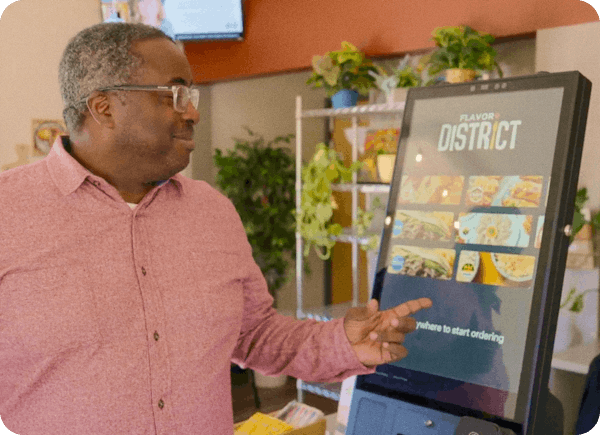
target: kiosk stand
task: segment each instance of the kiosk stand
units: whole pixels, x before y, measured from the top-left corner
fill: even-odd
[[[410,89],[407,98],[373,290],[382,310],[412,299],[427,297],[433,301],[432,307],[414,314],[418,329],[407,336],[404,344],[410,353],[400,362],[379,366],[374,374],[356,377],[346,435],[497,435],[560,435],[564,429],[562,404],[547,390],[569,238],[591,88],[591,83],[577,71]]]
[[[370,435],[387,433],[397,435],[515,435],[514,431],[502,427],[495,423],[481,419],[466,416],[460,417],[434,411],[426,407],[418,406],[399,401],[382,400],[381,396],[361,391],[355,391],[356,396],[353,396],[353,405],[348,425],[347,435]],[[563,409],[559,400],[546,390],[546,404],[544,408],[543,417],[530,434],[535,435],[563,435]],[[385,431],[386,419],[394,419],[391,431]]]

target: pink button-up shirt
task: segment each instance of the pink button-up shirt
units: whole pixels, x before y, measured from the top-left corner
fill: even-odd
[[[21,435],[77,434],[232,434],[230,360],[270,374],[285,373],[310,381],[336,381],[355,374],[373,372],[359,363],[346,337],[341,321],[318,323],[284,317],[275,312],[264,279],[253,260],[241,221],[230,201],[207,184],[178,175],[150,191],[134,209],[130,208],[114,187],[79,164],[58,140],[45,160],[0,174],[0,415],[7,428]]]

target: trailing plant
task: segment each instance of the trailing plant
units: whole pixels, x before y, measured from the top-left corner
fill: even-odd
[[[312,63],[313,71],[311,76],[306,83],[316,88],[323,87],[329,97],[344,89],[355,90],[362,95],[367,95],[369,90],[375,86],[375,80],[369,73],[370,71],[374,72],[378,72],[377,67],[360,51],[355,46],[348,42],[343,41],[341,50],[333,51],[329,52],[322,56],[317,55],[313,57]]]
[[[586,186],[578,189],[575,200],[574,209],[574,215],[573,219],[571,241],[573,240],[578,232],[582,230],[585,225],[590,225],[594,230],[598,230],[600,227],[600,211],[591,216],[589,221],[583,211],[587,202],[589,199],[588,192]]]
[[[234,149],[226,151],[215,150],[214,161],[218,171],[216,183],[221,190],[233,203],[241,218],[253,252],[253,256],[265,277],[271,294],[275,297],[277,292],[289,278],[290,259],[295,256],[295,220],[293,211],[295,206],[295,163],[288,147],[294,135],[279,136],[268,142],[261,136],[246,128],[249,138],[245,139],[235,138]]]
[[[568,307],[567,310],[573,313],[581,313],[584,308],[584,298],[587,293],[599,291],[596,289],[589,289],[581,292],[577,292],[577,289],[574,287],[570,289],[570,290],[565,301],[560,305],[560,309]]]
[[[301,209],[296,211],[297,227],[305,242],[303,255],[307,256],[313,247],[320,259],[326,260],[330,257],[332,249],[336,242],[335,237],[342,233],[343,228],[340,224],[332,222],[333,213],[338,207],[333,197],[332,185],[336,183],[351,182],[353,173],[359,170],[362,164],[357,161],[346,167],[337,152],[331,149],[324,143],[319,143],[316,147],[315,153],[311,159],[302,169]],[[359,220],[352,224],[359,229],[366,228],[370,225],[373,213],[359,210]]]
[[[428,74],[434,76],[447,69],[459,68],[480,71],[489,71],[496,70],[501,78],[502,71],[496,60],[496,52],[491,45],[495,39],[492,35],[476,31],[468,26],[449,26],[436,28],[432,33],[433,39],[437,48],[431,53],[422,59]]]

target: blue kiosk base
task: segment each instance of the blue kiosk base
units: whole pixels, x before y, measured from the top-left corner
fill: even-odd
[[[354,389],[346,435],[498,435],[563,435],[563,412],[562,403],[548,391],[546,391],[545,412],[539,413],[531,429],[524,433],[515,434],[512,430],[484,420],[470,417],[462,417],[435,410],[358,389]]]

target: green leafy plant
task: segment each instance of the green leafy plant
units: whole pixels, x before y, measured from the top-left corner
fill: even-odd
[[[501,78],[502,71],[496,60],[497,53],[491,46],[495,39],[491,34],[481,33],[468,26],[448,26],[434,29],[432,33],[433,39],[437,48],[431,53],[422,59],[423,64],[430,76],[434,76],[445,70],[454,68],[469,69],[477,71],[489,71],[496,70]]]
[[[594,214],[589,221],[587,220],[583,210],[589,198],[587,188],[583,187],[577,190],[575,201],[574,210],[574,215],[573,219],[571,241],[574,240],[575,236],[581,231],[586,224],[591,226],[594,230],[598,230],[600,227],[600,212]]]
[[[324,88],[329,98],[339,91],[345,89],[355,90],[362,95],[367,95],[369,90],[375,86],[375,80],[369,73],[369,71],[378,72],[377,67],[360,51],[355,46],[348,42],[344,41],[340,50],[329,52],[322,56],[314,56],[312,61],[313,73],[306,83],[316,88]]]
[[[295,163],[288,147],[294,135],[279,136],[268,142],[261,136],[246,128],[249,138],[245,139],[236,139],[234,148],[225,152],[215,149],[214,161],[218,171],[216,183],[223,193],[230,198],[240,216],[253,251],[253,256],[267,280],[269,290],[275,298],[277,291],[289,278],[290,259],[295,257],[295,220],[294,216],[295,200]]]
[[[351,182],[353,173],[359,170],[362,164],[358,162],[351,163],[350,167],[346,167],[337,152],[331,149],[324,143],[320,143],[316,147],[315,153],[311,159],[302,169],[301,209],[296,211],[297,228],[305,242],[303,255],[307,256],[313,246],[320,259],[327,260],[331,254],[331,250],[336,243],[335,236],[339,236],[344,229],[340,224],[332,222],[333,213],[338,207],[334,200],[332,185],[341,182]],[[359,221],[352,224],[359,228],[368,228],[374,213],[359,210]]]
[[[570,289],[570,291],[565,300],[560,306],[561,309],[568,306],[567,310],[573,313],[581,313],[584,308],[584,298],[587,293],[598,291],[595,289],[590,289],[580,292],[574,287]]]
[[[421,78],[417,71],[409,64],[410,60],[410,56],[406,55],[399,63],[398,67],[392,70],[392,75],[397,78],[397,88],[408,88],[421,86],[422,83]]]

